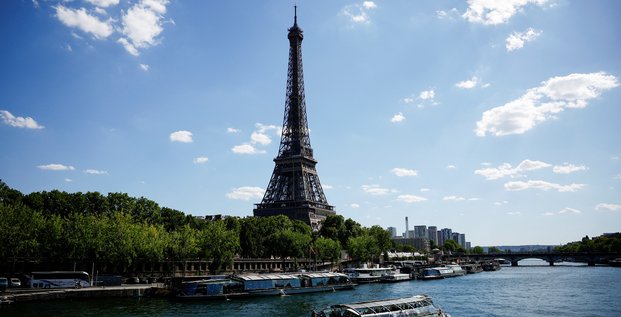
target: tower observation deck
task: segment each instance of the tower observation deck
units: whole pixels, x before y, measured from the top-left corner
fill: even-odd
[[[313,156],[313,150],[310,144],[309,131],[306,113],[301,44],[303,39],[303,30],[297,26],[297,11],[294,17],[294,25],[288,29],[288,38],[290,43],[285,108],[281,140],[277,157],[274,159],[275,167],[261,203],[255,204],[254,215],[259,216],[285,215],[292,219],[300,220],[310,225],[313,230],[318,230],[319,224],[326,216],[335,214],[334,207],[327,203],[315,166],[317,162]]]

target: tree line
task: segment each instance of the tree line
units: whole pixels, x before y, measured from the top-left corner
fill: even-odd
[[[26,195],[10,187],[0,180],[0,261],[6,263],[22,261],[40,262],[44,261],[61,266],[68,263],[95,263],[128,266],[138,263],[157,263],[163,261],[181,261],[185,259],[200,259],[210,261],[209,270],[213,273],[219,272],[236,257],[253,258],[315,258],[322,261],[337,262],[342,249],[347,249],[351,258],[362,261],[376,260],[387,250],[394,248],[390,233],[379,226],[364,227],[353,220],[337,215],[328,217],[319,232],[313,232],[308,225],[300,221],[293,221],[285,216],[261,217],[227,217],[221,220],[206,221],[171,208],[161,207],[155,202],[144,197],[136,198],[123,193],[111,193],[104,195],[97,192],[71,193],[56,190],[30,193]]]
[[[576,253],[581,252],[590,252],[613,253],[621,253],[621,233],[615,233],[613,234],[609,234],[593,238],[589,238],[588,236],[583,237],[581,241],[571,242],[567,244],[562,246],[556,247],[556,250],[560,252]]]

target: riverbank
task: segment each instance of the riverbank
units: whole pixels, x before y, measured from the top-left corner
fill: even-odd
[[[129,285],[113,286],[91,287],[76,289],[22,289],[10,290],[1,294],[0,296],[15,303],[26,302],[55,300],[78,299],[120,298],[160,297],[166,297],[170,295],[170,290],[165,288],[164,284],[158,283],[144,285]]]

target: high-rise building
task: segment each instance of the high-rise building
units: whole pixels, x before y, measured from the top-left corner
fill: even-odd
[[[414,226],[414,237],[417,238],[427,238],[427,229],[426,225],[417,225],[419,226]]]
[[[406,215],[405,220],[405,229],[404,238],[408,238],[410,237],[409,234],[409,225],[408,218]]]
[[[443,231],[439,230],[436,232],[436,236],[438,240],[437,242],[437,246],[442,246],[444,243],[444,238],[442,234],[442,232]]]
[[[452,229],[448,228],[443,228],[442,230],[441,228],[442,244],[443,246],[445,243],[453,238],[452,235]]]
[[[437,226],[429,226],[428,229],[428,239],[432,241],[434,241],[435,244],[438,245]]]
[[[397,231],[396,227],[388,227],[387,229],[390,233],[392,238],[395,238],[397,235]]]
[[[461,233],[460,232],[458,239],[458,241],[459,245],[466,249],[466,239],[465,234]]]
[[[313,150],[310,144],[309,129],[307,120],[303,74],[301,45],[303,38],[303,31],[297,24],[297,11],[294,17],[294,25],[288,29],[289,51],[288,74],[286,92],[285,112],[278,155],[274,160],[275,167],[261,203],[256,204],[253,212],[255,216],[262,216],[285,215],[292,219],[300,220],[310,225],[314,230],[318,230],[320,222],[328,216],[335,214],[334,207],[328,203],[323,191],[315,166],[317,162],[313,156]]]

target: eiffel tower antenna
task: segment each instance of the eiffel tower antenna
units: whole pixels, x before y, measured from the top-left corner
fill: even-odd
[[[321,222],[326,216],[335,214],[334,207],[328,204],[319,180],[315,166],[317,162],[313,156],[313,150],[310,144],[309,131],[306,112],[301,45],[303,38],[303,31],[297,26],[297,6],[294,6],[294,25],[288,29],[288,38],[290,42],[285,108],[281,138],[278,155],[274,160],[275,167],[261,203],[255,204],[254,215],[259,216],[285,215],[292,219],[300,220],[310,225],[314,230],[318,230]]]

